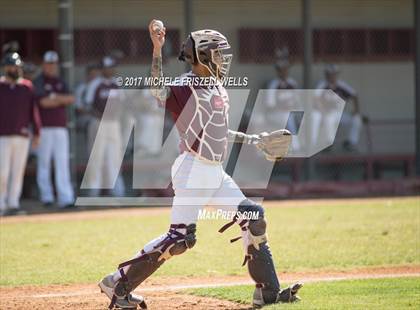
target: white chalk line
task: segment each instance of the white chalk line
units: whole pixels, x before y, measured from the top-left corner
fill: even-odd
[[[147,292],[176,291],[188,289],[206,288],[229,287],[243,285],[250,285],[255,284],[250,280],[227,282],[211,283],[194,284],[178,285],[167,285],[152,287],[144,287],[136,290],[137,293]],[[319,282],[326,282],[348,280],[378,279],[385,278],[414,277],[420,277],[420,273],[388,273],[386,274],[349,275],[341,276],[317,277],[303,278],[299,280],[304,283]],[[100,292],[99,288],[97,289],[86,289],[82,291],[78,291],[62,293],[39,294],[22,296],[20,298],[45,298],[68,297],[85,296],[95,294],[99,294]],[[286,282],[292,282],[291,280]]]

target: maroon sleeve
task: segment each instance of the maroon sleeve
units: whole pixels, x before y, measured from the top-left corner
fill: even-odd
[[[31,120],[33,125],[34,135],[38,136],[40,133],[41,125],[41,121],[40,114],[38,106],[37,101],[35,94],[33,94],[32,107],[32,111]]]
[[[174,113],[179,113],[180,109],[178,103],[177,98],[175,94],[176,90],[176,87],[174,86],[170,86],[170,96],[167,98],[165,102],[159,101],[159,104],[167,110]]]
[[[44,79],[42,75],[38,75],[33,81],[33,87],[32,87],[34,91],[35,97],[38,103],[39,103],[40,100],[48,95],[45,90],[44,87]]]
[[[165,104],[165,108],[170,111],[174,113],[180,114],[182,110],[188,101],[192,93],[191,89],[187,86],[170,86],[170,90],[171,90],[169,98],[166,100]]]
[[[26,86],[32,91],[33,91],[33,84],[30,80],[22,78],[20,81],[20,83]]]

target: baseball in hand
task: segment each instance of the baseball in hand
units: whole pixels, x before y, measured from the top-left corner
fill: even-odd
[[[159,20],[155,20],[152,26],[153,33],[154,32],[160,32],[164,27],[164,26],[163,22]]]

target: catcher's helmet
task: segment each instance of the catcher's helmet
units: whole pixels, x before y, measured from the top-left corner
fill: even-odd
[[[8,65],[15,66],[22,66],[23,64],[19,54],[15,52],[11,53],[9,53],[5,55],[2,61],[2,65],[4,66]]]
[[[188,62],[192,64],[196,64],[199,63],[205,66],[214,77],[221,79],[227,76],[230,66],[232,58],[232,54],[227,51],[231,48],[225,36],[218,31],[207,29],[192,32],[183,44],[179,57],[179,60]]]

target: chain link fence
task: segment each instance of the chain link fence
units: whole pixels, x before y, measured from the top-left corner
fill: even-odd
[[[403,26],[399,23],[368,26],[368,22],[355,18],[347,24],[339,22],[326,26],[314,21],[312,35],[312,50],[313,56],[311,88],[332,88],[347,104],[334,145],[311,158],[309,169],[307,159],[287,159],[275,165],[272,177],[273,185],[277,182],[298,185],[289,191],[273,190],[273,195],[311,195],[335,184],[371,180],[399,179],[414,176],[414,122],[411,111],[414,106],[413,75],[415,47],[415,35],[413,25]],[[232,19],[214,21],[219,30],[226,33],[233,46],[234,54],[232,73],[237,76],[249,76],[251,92],[245,115],[252,113],[252,100],[260,89],[301,89],[303,85],[303,31],[297,22],[283,22],[257,15],[248,23],[236,16],[234,5],[226,7]],[[100,71],[97,67],[105,56],[111,56],[117,60],[116,76],[125,77],[148,76],[152,48],[146,25],[138,27],[129,26],[123,21],[97,27],[88,27],[78,24],[76,19],[74,34],[75,80],[74,91],[77,96],[84,96],[79,85],[87,85]],[[44,52],[51,49],[58,50],[58,27],[36,27],[23,25],[19,27],[8,27],[0,29],[0,44],[16,40],[19,44],[19,50],[27,64],[32,63],[39,66]],[[171,128],[169,115],[159,114],[152,108],[146,108],[148,98],[144,101],[141,118],[130,115],[122,121],[123,125],[135,123],[148,133],[141,135],[139,145],[145,149],[140,151],[149,162],[153,162],[154,150],[144,139],[162,139],[153,133],[154,126],[159,123],[155,115],[166,119],[163,137],[167,136]],[[184,23],[180,15],[179,21],[168,26],[164,55],[166,72],[175,76],[183,71],[184,65],[176,61],[185,34]],[[89,119],[82,111],[83,102],[79,102],[77,117],[77,160],[78,182],[82,178],[89,155],[89,138],[87,123]],[[130,187],[132,175],[134,141],[132,136],[125,153],[122,171],[128,191],[137,191]],[[195,2],[192,11],[197,26],[212,26],[211,20]],[[274,98],[267,106],[266,114],[260,117],[269,122],[269,117],[282,110],[283,98]],[[301,116],[294,114],[288,118],[288,126],[291,131],[299,131]],[[289,9],[279,1],[268,3],[272,8],[280,12]],[[316,184],[301,193],[299,184],[305,183]],[[242,129],[246,129],[247,121],[245,116],[241,123]],[[35,75],[33,66],[27,77]],[[235,158],[230,158],[229,165],[234,166]],[[183,3],[179,1],[179,10],[183,11]],[[322,119],[319,126],[323,126],[327,120]],[[164,16],[171,16],[171,12],[164,12]],[[258,3],[254,2],[255,10],[258,11]],[[314,11],[319,12],[316,1]],[[300,21],[300,15],[296,14],[295,19]]]

